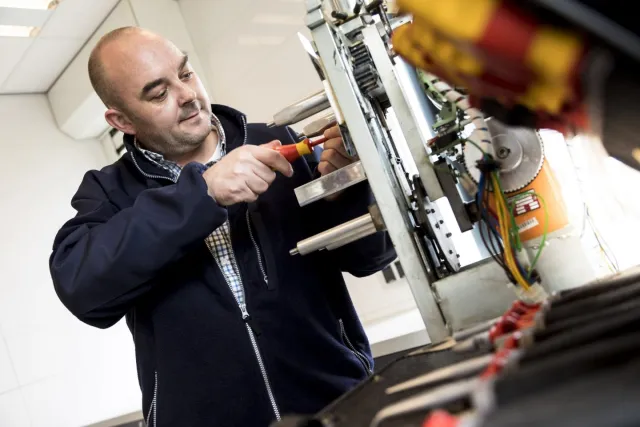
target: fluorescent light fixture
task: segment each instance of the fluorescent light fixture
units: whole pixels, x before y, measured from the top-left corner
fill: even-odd
[[[277,25],[281,25],[304,26],[304,19],[302,15],[298,16],[275,14],[258,14],[252,19],[252,23],[259,24]]]
[[[275,36],[239,36],[238,39],[238,44],[246,46],[276,46],[281,44],[285,42],[285,37]]]
[[[0,7],[16,8],[31,9],[46,10],[54,8],[61,0],[0,0]]]
[[[38,33],[36,27],[22,26],[4,25],[0,25],[0,37],[31,37]]]

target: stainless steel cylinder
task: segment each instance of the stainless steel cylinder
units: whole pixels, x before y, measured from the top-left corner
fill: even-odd
[[[341,240],[351,237],[360,233],[368,227],[372,227],[375,231],[375,226],[371,215],[368,213],[364,215],[313,236],[298,242],[297,247],[289,252],[293,255],[299,254],[305,255],[318,250],[323,249]]]
[[[331,107],[326,91],[322,90],[322,91],[301,100],[285,108],[274,115],[274,121],[268,125],[269,127],[278,126],[286,126],[297,123],[318,113]]]
[[[361,239],[373,234],[377,231],[374,225],[367,225],[359,230],[355,231],[332,243],[326,246],[326,250],[334,250],[353,242]]]

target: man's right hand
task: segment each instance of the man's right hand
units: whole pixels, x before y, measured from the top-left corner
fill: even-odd
[[[226,206],[243,202],[254,202],[260,194],[264,193],[275,179],[277,174],[273,171],[278,171],[288,177],[293,176],[293,169],[290,163],[279,153],[272,148],[282,144],[278,141],[274,141],[260,146],[246,145],[233,150],[205,172],[203,176],[208,186],[209,195],[214,198],[219,205]]]

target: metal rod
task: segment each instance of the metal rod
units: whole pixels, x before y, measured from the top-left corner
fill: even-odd
[[[330,107],[329,99],[324,89],[322,90],[283,109],[274,115],[274,121],[268,124],[269,127],[280,126],[285,126],[297,123],[322,111]]]
[[[479,380],[473,379],[471,380],[465,380],[449,384],[421,393],[385,407],[376,414],[370,425],[372,427],[377,427],[385,420],[417,411],[428,411],[443,405],[460,399],[470,394]]]
[[[338,240],[342,239],[347,235],[351,235],[363,230],[361,229],[369,224],[373,225],[373,217],[368,213],[364,215],[330,229],[298,242],[297,247],[290,252],[291,256],[297,254],[304,255],[322,249]]]
[[[407,390],[418,387],[425,387],[442,381],[456,379],[461,377],[478,373],[488,365],[495,356],[491,353],[486,355],[471,359],[433,371],[388,388],[386,391],[387,395]]]
[[[374,225],[369,226],[363,227],[360,231],[350,234],[336,241],[331,244],[326,246],[326,250],[334,250],[353,242],[369,236],[376,233],[378,231]]]

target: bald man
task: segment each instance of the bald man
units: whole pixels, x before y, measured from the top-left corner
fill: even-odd
[[[338,129],[330,129],[321,157],[302,158],[290,164],[273,147],[296,142],[296,134],[286,127],[270,128],[263,124],[248,124],[244,115],[228,106],[213,105],[188,59],[176,46],[156,34],[137,28],[121,28],[104,36],[92,52],[88,68],[93,87],[107,107],[106,122],[125,134],[126,153],[112,165],[86,173],[71,203],[78,213],[61,228],[55,240],[49,266],[57,294],[66,307],[84,323],[106,329],[125,317],[134,339],[143,412],[149,427],[266,426],[286,413],[313,414],[370,375],[374,367],[368,342],[347,291],[342,271],[361,277],[381,270],[396,257],[387,235],[381,232],[336,250],[294,257],[288,253],[302,239],[366,213],[372,199],[366,183],[351,188],[337,197],[300,208],[293,189],[353,161],[344,150]]]

